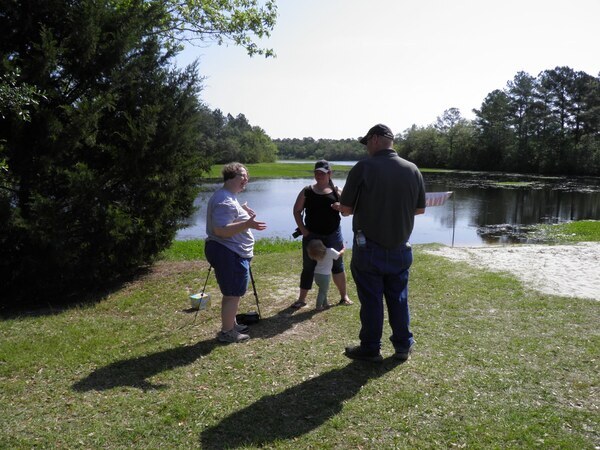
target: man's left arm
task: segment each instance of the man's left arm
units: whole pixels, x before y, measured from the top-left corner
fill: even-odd
[[[415,210],[415,215],[425,214],[426,202],[425,185],[423,177],[420,171],[418,171],[419,193],[417,201],[417,206]]]
[[[332,208],[339,212],[344,216],[352,215],[354,212],[358,198],[358,194],[360,190],[360,181],[362,174],[361,170],[362,166],[358,163],[348,173],[345,186],[341,193],[340,200],[332,205]]]

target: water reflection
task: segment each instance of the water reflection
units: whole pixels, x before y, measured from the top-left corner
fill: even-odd
[[[500,174],[437,174],[424,173],[428,192],[454,190],[454,196],[442,206],[427,208],[426,214],[417,216],[411,242],[415,244],[437,242],[450,245],[454,238],[454,245],[479,245],[504,242],[523,242],[525,238],[521,232],[531,225],[541,223],[557,223],[571,220],[600,219],[600,178],[550,178]],[[246,201],[256,211],[258,220],[267,222],[268,229],[262,232],[255,232],[255,237],[271,237],[290,238],[296,226],[292,214],[292,207],[297,196],[303,187],[312,183],[313,179],[276,179],[272,180],[252,180],[249,184],[247,190],[239,195],[241,202]],[[190,220],[190,227],[178,231],[177,240],[205,238],[206,203],[213,191],[220,187],[219,183],[205,186],[209,192],[202,192],[195,202],[199,209]],[[352,218],[342,218],[342,228],[347,247],[351,247],[352,234],[351,227]],[[334,180],[342,188],[345,180]],[[516,184],[498,184],[507,182]]]

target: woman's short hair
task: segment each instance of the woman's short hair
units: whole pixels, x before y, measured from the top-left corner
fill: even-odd
[[[224,181],[235,178],[236,175],[240,174],[242,169],[249,173],[246,167],[242,164],[238,162],[232,162],[225,165],[222,170],[223,180]]]
[[[307,246],[307,252],[309,257],[314,260],[321,260],[326,254],[327,249],[326,248],[322,241],[318,239],[310,240]]]

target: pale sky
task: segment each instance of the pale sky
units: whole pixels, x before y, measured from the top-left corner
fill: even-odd
[[[385,123],[397,134],[413,125],[424,126],[431,124],[449,108],[459,108],[464,118],[473,119],[472,109],[479,109],[487,94],[496,89],[504,89],[519,71],[524,71],[535,77],[543,70],[564,66],[596,76],[600,73],[600,0],[278,0],[279,16],[271,37],[263,45],[275,49],[277,58],[249,57],[241,47],[213,45],[206,48],[190,48],[178,57],[181,66],[198,57],[200,74],[206,77],[200,99],[210,107],[235,116],[242,112],[252,125],[260,126],[272,138],[353,138],[364,135],[373,124]]]

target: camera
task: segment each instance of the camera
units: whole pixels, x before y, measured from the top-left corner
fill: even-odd
[[[293,239],[294,238],[297,238],[302,235],[302,234],[299,228],[296,228],[292,234]]]

